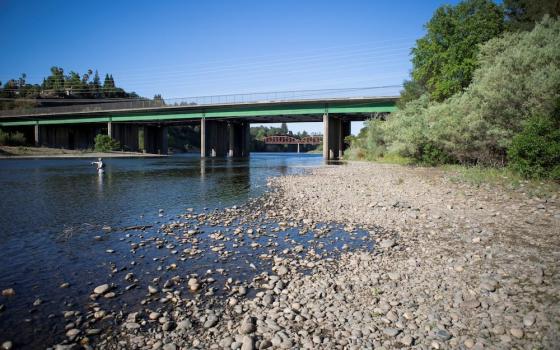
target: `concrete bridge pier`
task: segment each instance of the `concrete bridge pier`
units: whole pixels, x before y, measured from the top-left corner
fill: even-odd
[[[208,120],[204,117],[201,121],[201,157],[248,157],[250,147],[250,123],[243,121],[238,121]]]
[[[150,125],[143,127],[143,151],[147,153],[160,154],[168,154],[168,133],[167,126],[163,126],[159,125],[155,126]]]
[[[331,160],[342,159],[346,145],[344,141],[346,136],[350,135],[350,122],[332,115],[324,114],[323,117],[324,130],[323,135],[323,156],[325,160]]]
[[[123,150],[127,151],[138,152],[139,150],[139,129],[138,125],[128,124],[121,124],[109,122],[108,123],[107,127],[108,131],[108,135],[119,142]]]
[[[94,147],[94,140],[96,135],[101,132],[103,126],[99,124],[66,125],[41,125],[35,124],[34,137],[36,145],[56,148],[77,149],[86,149]]]

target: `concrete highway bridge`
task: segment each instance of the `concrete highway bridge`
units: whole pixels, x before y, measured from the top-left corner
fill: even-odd
[[[350,122],[364,120],[394,111],[397,97],[367,97],[273,100],[246,102],[225,102],[197,104],[191,103],[167,105],[160,101],[150,100],[57,107],[47,107],[18,111],[0,111],[0,127],[23,132],[39,146],[56,147],[74,149],[92,148],[95,135],[105,132],[118,141],[126,150],[167,154],[167,127],[172,125],[191,124],[199,124],[201,132],[201,157],[245,157],[249,155],[250,123],[311,122],[323,122],[323,154],[325,159],[337,159],[343,156],[345,145],[343,139],[350,134]]]

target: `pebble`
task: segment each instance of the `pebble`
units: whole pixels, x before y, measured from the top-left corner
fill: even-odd
[[[98,286],[92,291],[96,294],[103,294],[109,290],[110,288],[109,284],[105,284]]]
[[[436,336],[444,341],[451,339],[451,336],[447,330],[441,329],[436,332]]]
[[[242,345],[241,350],[253,350],[255,349],[253,337],[246,335],[245,335],[242,340]]]
[[[214,326],[218,323],[218,317],[214,315],[209,315],[204,324],[204,328],[210,328]]]
[[[242,322],[239,330],[241,334],[246,334],[253,333],[256,329],[256,327],[252,318],[250,317],[246,317]]]
[[[13,344],[12,341],[6,341],[2,343],[2,350],[11,350],[13,348]]]
[[[173,343],[168,343],[163,346],[163,350],[176,350],[177,348],[177,346]]]
[[[523,319],[523,323],[525,327],[531,327],[535,322],[535,315],[533,314],[526,314]]]
[[[523,337],[524,333],[522,329],[518,328],[511,328],[510,331],[511,335],[519,339]]]
[[[276,273],[280,276],[283,276],[287,274],[288,273],[288,269],[284,266],[280,266],[276,269]]]
[[[16,294],[14,289],[12,288],[9,288],[2,290],[2,296],[7,297],[12,297]]]
[[[386,240],[382,240],[379,244],[380,247],[384,249],[390,248],[394,246],[395,245],[395,241],[391,239],[384,239]]]
[[[394,337],[398,335],[400,332],[400,330],[395,328],[393,328],[387,327],[389,328],[384,328],[383,331],[384,334],[390,337]]]

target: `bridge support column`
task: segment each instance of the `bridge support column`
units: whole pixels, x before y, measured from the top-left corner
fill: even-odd
[[[323,156],[325,160],[330,160],[341,159],[345,148],[344,139],[350,132],[350,122],[344,121],[339,118],[324,114],[323,119],[324,128],[323,139]]]
[[[126,151],[131,151],[135,152],[139,151],[139,129],[137,125],[125,124],[113,124],[112,122],[108,122],[108,135],[120,143],[122,149]]]
[[[206,120],[204,116],[201,120],[200,129],[200,135],[201,139],[200,146],[200,154],[201,158],[205,158],[206,156],[206,147],[207,149],[206,142]]]
[[[157,126],[144,126],[143,144],[143,148],[146,153],[163,154],[168,154],[168,131],[166,126]]]
[[[347,145],[345,141],[346,137],[350,135],[351,133],[351,122],[349,121],[345,121],[341,120],[340,135],[340,142],[339,155],[339,159],[342,159],[344,155],[344,151],[345,151],[347,147],[346,148]]]
[[[41,145],[40,134],[40,127],[38,123],[37,122],[34,126],[34,144],[37,148],[38,147]]]
[[[201,157],[248,157],[250,147],[250,124],[247,122],[212,120],[207,120],[203,119],[201,122]]]

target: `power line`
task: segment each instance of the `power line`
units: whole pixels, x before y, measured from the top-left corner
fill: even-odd
[[[167,98],[163,101],[184,100],[190,100],[214,98],[227,97],[257,95],[288,94],[298,94],[294,96],[304,96],[306,95],[311,96],[314,94],[342,92],[352,92],[374,90],[378,89],[402,87],[402,84],[375,86],[361,87],[339,88],[318,89],[296,90],[282,90],[276,91],[254,92],[239,94],[206,95],[185,97]],[[50,99],[1,98],[0,100],[15,100],[23,102],[25,101],[30,102],[55,102]],[[118,102],[145,101],[154,101],[154,100],[138,98],[134,98],[132,99],[118,99]],[[115,99],[80,99],[79,102],[89,101],[93,101],[97,102],[101,101],[110,102],[115,102]],[[73,102],[77,102],[77,100],[71,99],[67,99],[63,100],[57,100],[57,102],[64,103]]]

